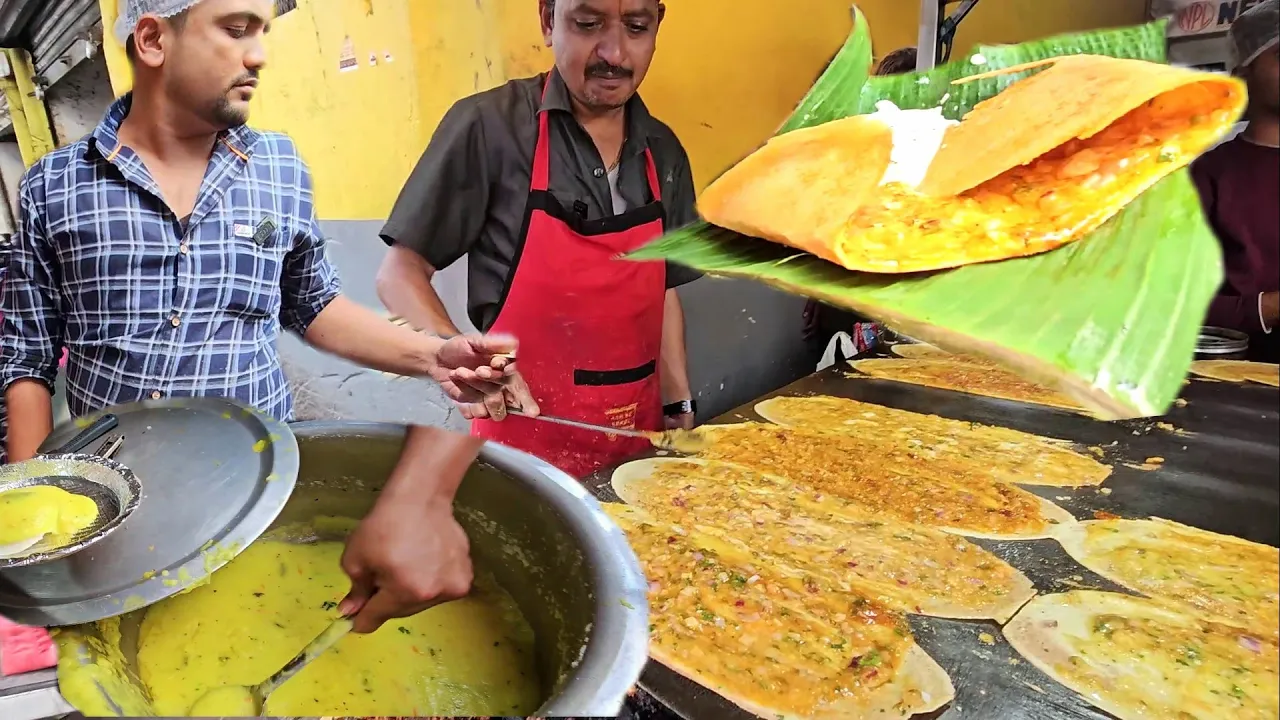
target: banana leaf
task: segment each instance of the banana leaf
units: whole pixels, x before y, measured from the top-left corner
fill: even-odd
[[[1184,169],[1159,182],[1089,237],[1044,254],[929,273],[886,275],[852,272],[808,254],[701,222],[671,232],[628,256],[637,260],[666,259],[717,276],[750,278],[787,291],[857,311],[906,334],[950,350],[988,357],[1039,383],[1063,390],[1105,420],[1162,415],[1177,397],[1192,360],[1199,328],[1223,276],[1220,248],[1204,218],[1189,172]],[[964,58],[922,73],[870,78],[871,40],[863,15],[855,8],[855,26],[845,45],[779,132],[786,132],[873,110],[877,101],[889,99],[902,108],[942,107],[945,116],[956,119],[1034,70],[951,86],[953,80],[1056,56],[1084,53],[1165,62],[1165,21],[1129,28],[1068,35],[1011,46],[980,47]]]

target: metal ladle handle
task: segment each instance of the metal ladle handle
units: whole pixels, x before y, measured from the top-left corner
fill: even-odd
[[[347,618],[341,618],[334,621],[322,632],[279,670],[266,680],[250,690],[261,715],[268,698],[273,692],[348,634],[353,628],[353,621]]]
[[[59,446],[41,454],[73,454],[82,452],[83,450],[119,425],[117,416],[110,414],[105,414],[86,427],[66,442]]]

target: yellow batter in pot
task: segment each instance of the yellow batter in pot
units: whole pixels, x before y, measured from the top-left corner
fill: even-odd
[[[33,545],[27,541],[43,538],[43,542],[37,542],[38,549],[48,551],[67,545],[83,530],[91,526],[98,517],[98,506],[89,498],[50,485],[31,485],[0,492],[0,556],[10,555],[4,550],[11,545],[16,555]]]
[[[473,596],[430,609],[411,618],[390,621],[373,635],[349,635],[271,695],[264,713],[270,716],[527,715],[540,705],[541,695],[535,669],[533,632],[510,597],[490,579],[478,576]],[[158,716],[187,716],[210,711],[192,706],[211,690],[226,686],[252,686],[267,679],[329,624],[350,584],[338,566],[343,544],[329,541],[295,545],[267,535],[211,577],[211,582],[151,607],[142,621],[138,643],[137,668]],[[213,715],[252,714],[232,698]]]

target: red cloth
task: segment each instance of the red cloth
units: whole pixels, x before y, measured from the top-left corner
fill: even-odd
[[[644,151],[650,189],[655,202],[602,220],[584,221],[565,211],[548,189],[550,153],[547,111],[540,114],[522,248],[500,311],[489,332],[514,334],[520,341],[520,370],[540,408],[546,414],[620,429],[661,430],[663,424],[658,363],[660,354],[667,267],[660,261],[632,262],[618,257],[661,235],[664,227],[659,180],[651,152]],[[472,422],[472,434],[531,453],[578,478],[650,447],[647,440],[596,433],[519,417],[510,417],[501,423],[481,418]]]
[[[1280,149],[1260,146],[1238,137],[1203,155],[1193,166],[1192,171],[1206,215],[1222,246],[1225,266],[1225,280],[1210,309],[1206,324],[1250,333],[1250,356],[1276,363],[1277,334],[1265,335],[1262,331],[1258,308],[1258,293],[1280,290],[1280,214],[1276,198],[1280,196]]]
[[[0,675],[8,676],[55,667],[57,663],[57,650],[49,632],[44,628],[21,626],[0,616]]]

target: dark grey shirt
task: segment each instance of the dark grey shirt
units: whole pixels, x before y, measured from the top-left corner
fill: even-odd
[[[542,92],[546,75],[517,80],[458,101],[446,114],[401,192],[381,235],[384,241],[413,249],[437,269],[443,269],[465,255],[469,258],[468,313],[474,325],[484,331],[496,320],[503,292],[519,250],[538,128],[538,112],[548,111],[551,153],[549,190],[564,207],[575,209],[591,220],[614,215],[607,169],[590,137],[572,115],[568,89],[554,70],[544,102]],[[667,230],[696,221],[695,192],[688,156],[672,130],[650,115],[638,95],[627,104],[627,132],[618,167],[618,190],[631,210],[652,202],[643,153],[646,145],[652,153],[660,181]],[[676,287],[699,277],[696,271],[668,264],[667,288]]]

